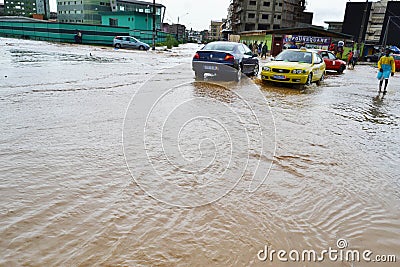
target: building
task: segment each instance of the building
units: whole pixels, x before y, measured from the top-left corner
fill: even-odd
[[[399,36],[400,28],[400,2],[396,1],[391,1],[387,3],[387,7],[384,20],[383,22],[381,34],[380,41],[379,43],[385,45],[395,45],[400,46],[400,34]]]
[[[209,40],[222,40],[222,35],[223,25],[227,22],[225,21],[227,20],[223,19],[219,21],[211,21],[209,35]]]
[[[31,17],[35,14],[42,15],[42,17],[46,19],[50,18],[50,9],[49,0],[4,0],[4,15],[9,16],[18,16]]]
[[[4,4],[2,3],[0,3],[0,16],[3,16],[4,14]]]
[[[153,4],[154,3],[150,2],[131,0],[113,0],[109,1],[105,0],[90,0],[68,1],[58,0],[57,4],[58,16],[58,21],[61,22],[77,23],[94,24],[101,24],[115,26],[115,25],[133,28],[140,30],[146,30],[150,28],[152,30]],[[156,14],[157,28],[160,29],[163,19],[165,10],[165,6],[160,4],[156,4]],[[106,18],[102,19],[103,14]]]
[[[346,10],[344,19],[342,32],[346,34],[354,35],[354,41],[360,42],[364,42],[369,45],[380,45],[384,44],[386,38],[388,44],[393,44],[397,45],[400,44],[400,37],[398,33],[400,29],[400,1],[395,1],[382,0],[377,2],[348,2],[346,5]]]
[[[326,29],[333,32],[342,33],[343,26],[343,22],[329,21],[325,21],[324,23],[328,24],[328,29]]]
[[[187,38],[186,33],[186,29],[185,25],[179,24],[173,24],[163,23],[162,26],[162,30],[165,32],[170,34],[174,36],[176,40],[181,41],[181,42],[186,40]]]
[[[302,26],[312,25],[313,13],[309,12],[305,12],[306,6],[306,0],[232,0],[228,10],[228,21],[227,25],[233,33],[238,33],[247,31],[266,30],[293,27],[304,27]]]

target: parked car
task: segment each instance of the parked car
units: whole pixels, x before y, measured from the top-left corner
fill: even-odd
[[[150,48],[151,47],[147,44],[142,42],[134,37],[130,36],[118,36],[114,38],[113,42],[113,46],[116,48],[129,48],[143,50],[149,50]]]
[[[317,53],[321,56],[324,61],[326,65],[326,70],[328,70],[337,71],[340,75],[346,69],[347,63],[344,61],[336,57],[331,51],[323,50],[316,50]]]
[[[368,55],[364,57],[365,59],[365,61],[370,62],[378,62],[380,58],[385,54],[381,52],[378,53],[372,54],[373,55]]]
[[[394,54],[392,55],[395,61],[396,71],[400,71],[400,54]]]
[[[286,83],[298,85],[309,85],[315,81],[318,85],[324,80],[325,74],[326,66],[324,61],[316,51],[304,49],[293,49],[291,50],[286,50],[280,53],[275,59],[264,66],[261,75],[262,81],[267,82],[267,81],[271,82]]]
[[[238,82],[241,78],[242,73],[248,75],[258,75],[259,71],[259,63],[258,59],[246,45],[239,43],[223,41],[218,41],[209,43],[200,50],[195,53],[192,62],[192,69],[194,70],[196,79],[204,79],[204,74],[208,73],[227,76],[231,79],[232,78]]]

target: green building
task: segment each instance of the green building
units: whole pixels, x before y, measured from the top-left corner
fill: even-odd
[[[4,15],[9,16],[16,16],[31,17],[35,14],[43,15],[44,18],[50,18],[50,11],[49,0],[4,0]]]
[[[152,29],[152,21],[153,3],[149,2],[132,0],[89,0],[67,1],[57,0],[58,20],[60,22],[77,23],[118,26],[128,27],[137,30],[145,30]],[[156,4],[156,22],[159,30],[165,12],[165,6],[160,4]]]

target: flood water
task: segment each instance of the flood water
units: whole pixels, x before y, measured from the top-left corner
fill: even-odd
[[[303,91],[263,84],[257,80],[218,84],[210,78],[204,82],[185,81],[181,77],[192,71],[179,67],[189,63],[197,45],[186,45],[171,52],[116,51],[110,48],[56,44],[0,38],[0,266],[321,266],[398,266],[394,263],[353,263],[343,262],[299,263],[261,262],[256,255],[266,246],[274,249],[293,250],[337,248],[337,239],[346,239],[349,249],[370,250],[375,254],[400,256],[400,73],[391,78],[386,99],[377,98],[376,68],[362,64],[342,75],[329,74],[322,87],[314,85]],[[248,189],[252,182],[252,169],[260,161],[267,179],[256,181],[254,191]],[[249,105],[253,105],[258,121],[253,119]],[[265,143],[260,154],[257,145],[261,139]],[[153,107],[152,112],[141,113],[145,108]],[[164,185],[163,180],[176,186]]]

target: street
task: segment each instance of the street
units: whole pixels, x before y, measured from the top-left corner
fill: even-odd
[[[140,51],[0,38],[0,266],[188,266],[331,266],[326,263],[297,263],[261,262],[256,254],[267,245],[276,250],[307,249],[321,250],[336,246],[337,239],[346,239],[351,249],[372,250],[374,254],[399,256],[400,246],[400,72],[390,79],[388,93],[384,99],[377,97],[378,88],[377,69],[372,65],[359,65],[341,75],[329,72],[322,86],[312,85],[302,91],[286,87],[264,84],[257,78],[236,83],[215,81],[211,78],[197,84],[189,64],[199,44],[186,44],[169,51]],[[365,263],[336,262],[334,266],[365,266]],[[395,263],[372,263],[371,266],[396,266]],[[261,176],[254,175],[258,166]]]

